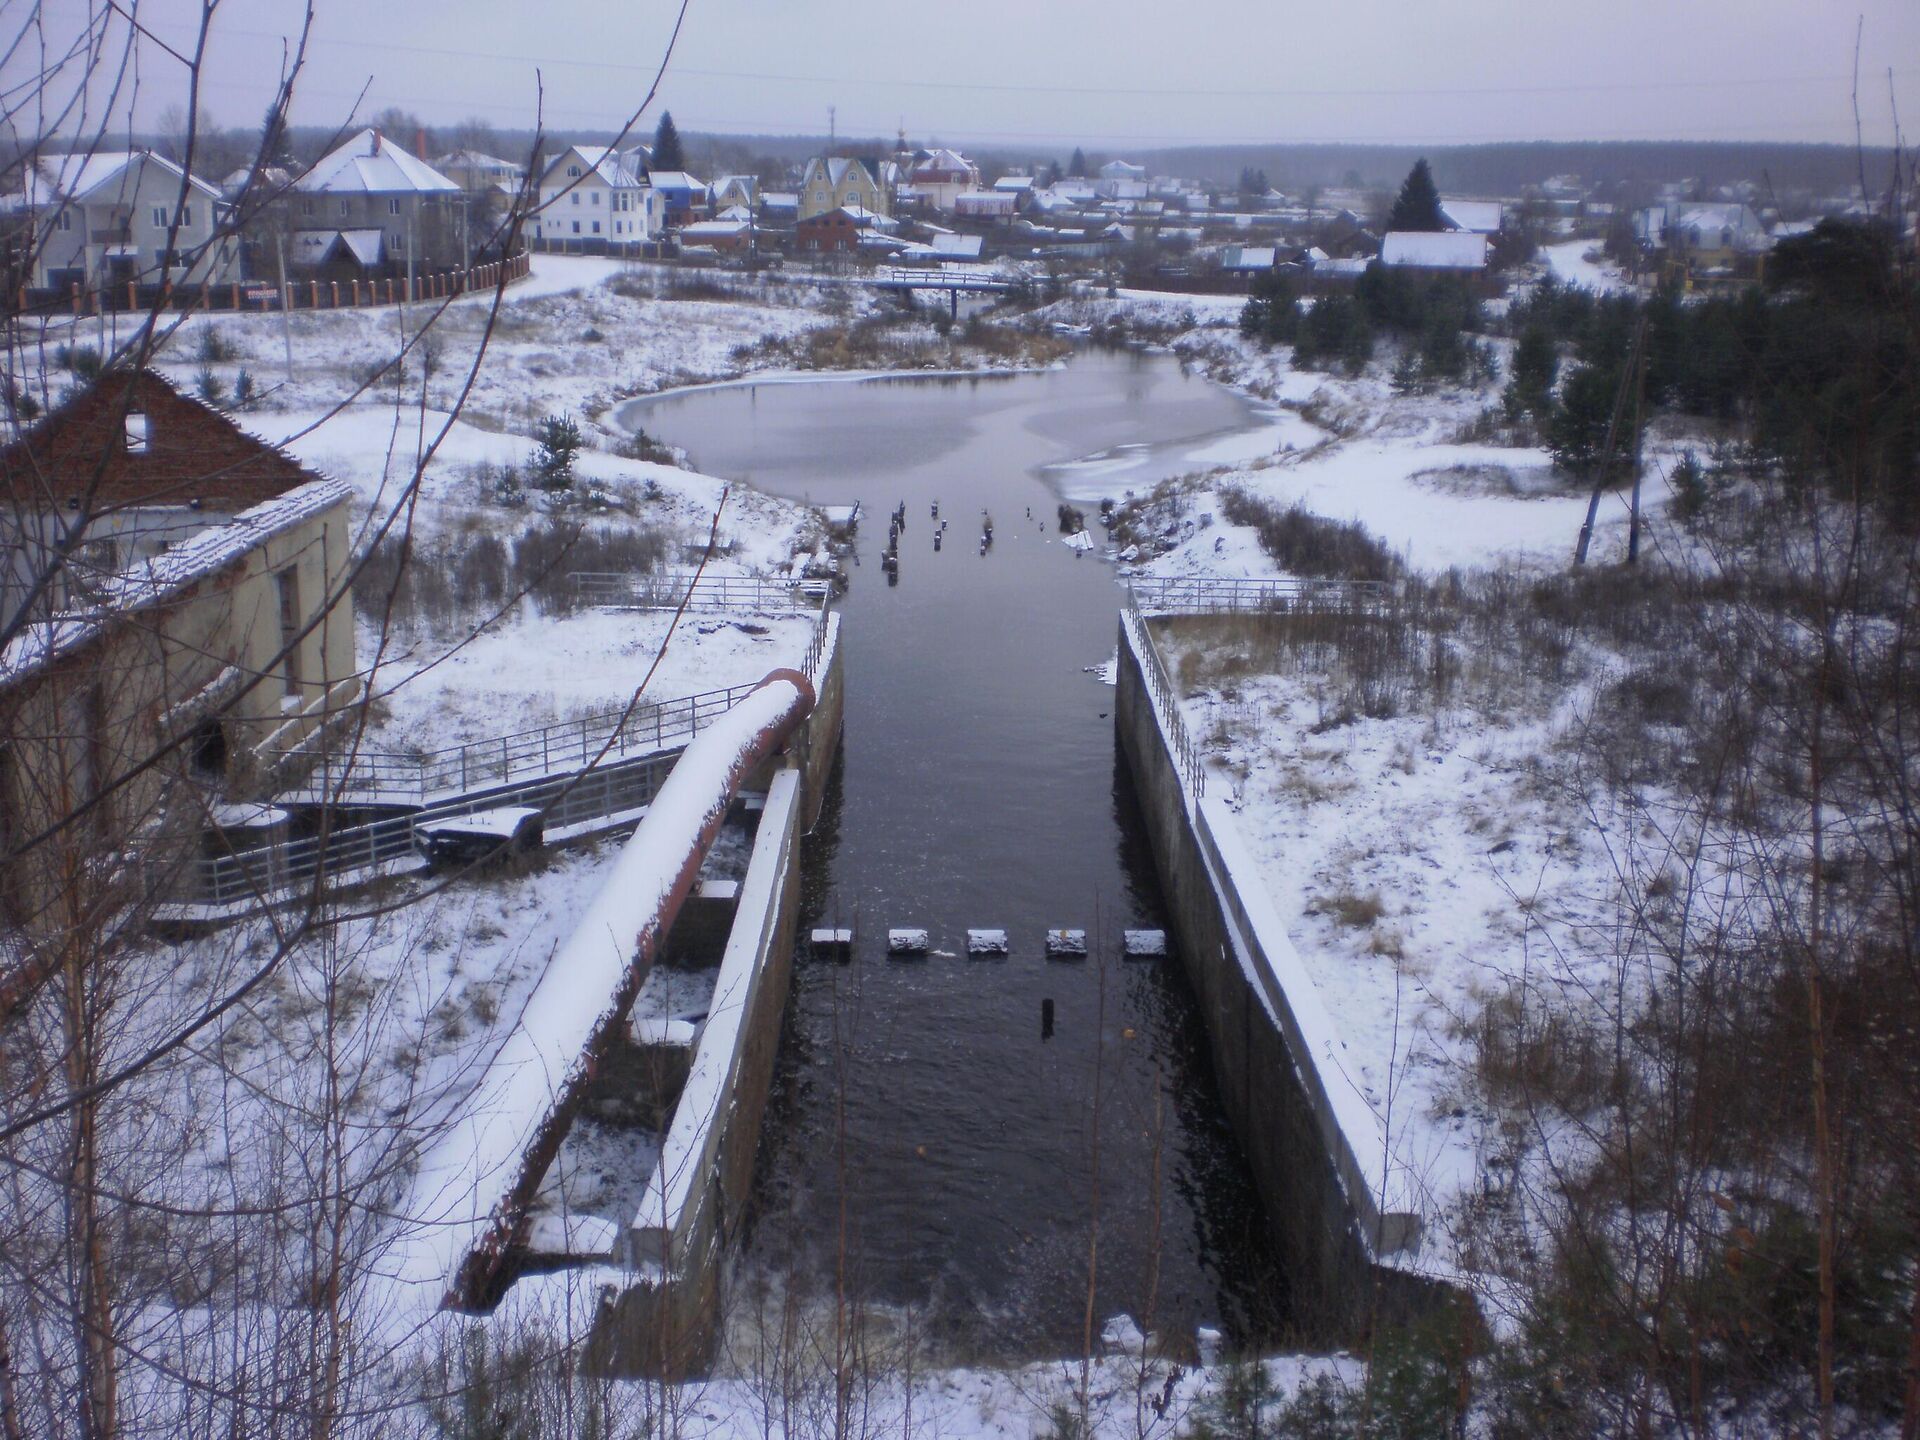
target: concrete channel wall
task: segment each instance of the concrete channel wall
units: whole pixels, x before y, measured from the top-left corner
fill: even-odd
[[[642,1202],[624,1237],[625,1261],[636,1279],[610,1303],[590,1346],[594,1367],[609,1373],[673,1378],[702,1372],[710,1366],[719,1333],[721,1284],[728,1253],[747,1200],[791,982],[799,901],[803,836],[817,815],[841,734],[844,688],[835,616],[813,674],[817,697],[812,715],[766,781],[766,797],[707,1018],[701,1026],[689,1072]]]
[[[1119,742],[1135,783],[1179,951],[1202,1012],[1225,1110],[1252,1171],[1278,1246],[1293,1279],[1303,1328],[1333,1334],[1362,1324],[1383,1310],[1396,1314],[1425,1309],[1434,1288],[1405,1267],[1419,1243],[1419,1221],[1389,1160],[1381,1122],[1340,1068],[1338,1038],[1279,921],[1230,811],[1216,797],[1194,797],[1185,781],[1146,680],[1145,667],[1158,664],[1143,622],[1124,615],[1119,630],[1116,719]]]

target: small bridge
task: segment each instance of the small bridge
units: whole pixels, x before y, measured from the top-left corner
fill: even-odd
[[[981,267],[936,267],[886,266],[877,270],[870,283],[878,289],[909,295],[916,290],[937,290],[949,293],[950,314],[957,318],[958,299],[961,293],[1004,294],[1027,290],[1029,282],[1019,278],[1011,278]]]

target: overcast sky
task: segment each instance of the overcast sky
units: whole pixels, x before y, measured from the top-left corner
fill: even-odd
[[[1920,116],[1920,0],[1357,0],[1106,0],[692,0],[660,99],[641,123],[649,131],[662,103],[684,130],[823,134],[834,106],[841,135],[907,134],[918,141],[1069,147],[1076,142],[1112,151],[1185,143],[1369,141],[1440,144],[1509,140],[1658,139],[1852,141],[1850,87],[1856,19],[1863,19],[1861,108],[1869,142],[1890,141],[1888,70],[1902,116]],[[358,100],[362,116],[398,104],[439,125],[477,115],[502,128],[533,125],[540,72],[549,127],[613,127],[637,106],[664,48],[678,5],[644,0],[317,0],[317,29],[294,112],[296,122],[338,124]],[[225,0],[204,98],[219,123],[257,125],[302,7],[290,0]],[[182,99],[181,66],[149,46],[141,65],[138,111],[145,124]],[[139,14],[163,40],[187,41],[200,0],[137,0]],[[106,0],[47,0],[49,16],[79,20]]]

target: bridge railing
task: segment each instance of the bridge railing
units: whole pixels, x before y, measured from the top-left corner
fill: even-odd
[[[168,899],[174,904],[246,908],[307,890],[362,878],[389,864],[420,861],[415,832],[436,821],[508,805],[539,809],[548,834],[648,805],[685,745],[622,760],[603,762],[587,770],[551,775],[476,792],[410,813],[250,848],[197,856],[187,863],[168,868]]]
[[[1202,576],[1136,576],[1126,581],[1130,602],[1144,614],[1254,613],[1374,613],[1384,609],[1393,597],[1391,582],[1359,580],[1230,578]]]
[[[414,754],[363,748],[311,757],[315,765],[306,783],[287,795],[330,804],[420,804],[440,794],[458,793],[558,771],[582,769],[599,757],[618,759],[686,740],[741,699],[753,686],[739,685],[659,701],[612,707],[563,721]]]
[[[813,600],[796,581],[760,576],[710,575],[684,571],[662,571],[645,573],[571,572],[570,577],[578,604],[593,608],[677,609],[685,602],[688,609],[799,612],[816,609]]]
[[[1143,678],[1169,745],[1193,801],[1197,804],[1205,791],[1205,770],[1199,750],[1192,738],[1181,709],[1180,694],[1130,584],[1124,594],[1121,618],[1133,641],[1133,648],[1141,659]]]

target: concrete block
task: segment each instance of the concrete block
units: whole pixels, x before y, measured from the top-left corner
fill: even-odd
[[[1086,930],[1075,928],[1053,928],[1048,930],[1046,940],[1046,954],[1053,958],[1084,958],[1087,953]]]
[[[906,955],[925,954],[929,947],[929,933],[925,928],[899,927],[890,929],[888,933],[888,954],[893,955]]]
[[[1003,929],[985,928],[972,928],[967,931],[967,954],[977,956],[1005,956],[1009,951],[1010,945],[1007,931]]]
[[[1123,952],[1127,958],[1160,958],[1168,954],[1166,932],[1160,929],[1128,929],[1123,932]]]

